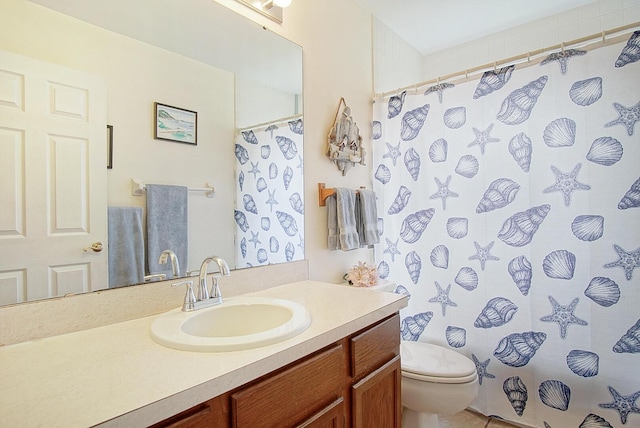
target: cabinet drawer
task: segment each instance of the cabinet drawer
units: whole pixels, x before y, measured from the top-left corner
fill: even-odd
[[[399,354],[400,336],[400,318],[397,313],[376,325],[356,335],[350,340],[351,360],[351,375],[355,380],[360,379],[390,360]]]
[[[279,373],[241,390],[231,395],[232,417],[232,426],[249,428],[262,427],[274,427],[281,428],[294,426],[315,414],[328,405],[341,397],[346,371],[343,345],[337,345],[309,358]]]

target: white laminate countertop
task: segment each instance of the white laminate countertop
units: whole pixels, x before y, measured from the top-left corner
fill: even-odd
[[[303,281],[262,290],[251,295],[288,299],[305,305],[312,317],[312,325],[298,336],[276,344],[245,351],[206,353],[173,350],[155,343],[149,336],[149,330],[155,316],[138,319],[83,331],[0,347],[0,425],[8,427],[85,427],[97,425],[119,427],[147,426],[246,383],[328,345],[398,311],[408,303],[405,296],[313,281]]]

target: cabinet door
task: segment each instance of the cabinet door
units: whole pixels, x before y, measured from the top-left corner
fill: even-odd
[[[340,398],[305,422],[297,426],[296,428],[343,428],[345,425],[344,402],[343,398]]]
[[[337,345],[293,365],[281,372],[267,377],[263,380],[231,395],[232,423],[233,428],[265,428],[269,427],[278,428],[294,427],[302,421],[306,421],[342,396],[346,373],[344,349],[342,345]]]
[[[401,426],[401,373],[400,356],[397,356],[367,376],[352,387],[352,419],[354,428],[393,428]]]

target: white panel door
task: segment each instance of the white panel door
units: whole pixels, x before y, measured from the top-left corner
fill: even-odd
[[[106,205],[106,85],[99,77],[0,50],[0,305],[90,291],[108,287]],[[96,242],[104,243],[104,249],[99,252],[82,250]]]

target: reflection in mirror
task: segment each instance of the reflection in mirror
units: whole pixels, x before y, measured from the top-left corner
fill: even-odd
[[[63,118],[50,129],[40,129],[44,147],[31,152],[28,137],[36,132],[16,123],[7,123],[4,118],[21,116],[9,113],[4,98],[0,103],[0,132],[0,149],[3,153],[1,182],[12,184],[0,188],[4,208],[0,208],[0,305],[107,288],[108,244],[102,252],[81,251],[95,242],[109,243],[106,233],[106,207],[137,207],[143,210],[142,229],[146,247],[146,193],[132,194],[132,178],[144,183],[201,189],[210,184],[216,189],[211,199],[204,192],[188,191],[188,260],[179,262],[180,275],[197,270],[203,258],[215,254],[229,261],[236,259],[242,238],[256,251],[252,259],[237,258],[237,268],[303,258],[303,215],[293,210],[289,197],[297,191],[302,198],[302,188],[270,188],[278,205],[259,200],[257,189],[252,195],[259,214],[246,213],[247,221],[259,220],[243,233],[234,217],[249,190],[238,186],[240,172],[257,180],[262,177],[270,186],[269,164],[298,172],[298,184],[302,183],[301,157],[293,157],[289,166],[277,142],[257,144],[259,151],[250,155],[262,173],[249,174],[235,156],[234,148],[242,134],[239,129],[248,127],[258,135],[264,127],[302,118],[302,48],[209,0],[192,0],[186,9],[179,0],[164,1],[161,8],[154,0],[117,0],[106,2],[95,0],[7,0],[0,18],[0,73],[15,84],[29,83],[43,66],[54,74],[37,77],[51,85],[43,97],[55,95]],[[153,139],[155,102],[198,113],[197,145]],[[289,241],[297,248],[292,258],[282,257],[269,246],[270,238],[261,221],[264,207],[275,216],[270,233],[285,234],[288,240],[278,244],[285,249]],[[144,276],[151,279],[174,276],[172,260],[159,265],[159,253],[154,256],[157,267],[150,271],[145,247]],[[87,117],[98,120],[95,131],[87,130],[82,119],[71,117],[68,109],[83,100],[90,100]],[[277,221],[278,211],[296,215],[297,235],[287,235],[282,222]],[[53,249],[38,250],[52,235],[73,243],[64,252]],[[106,170],[106,124],[113,127],[112,169]],[[18,242],[26,249],[27,257],[4,257],[14,251],[9,242]],[[298,155],[302,156],[302,135],[288,133],[282,136],[294,141]],[[41,214],[43,225],[37,225],[28,215],[34,206]],[[20,64],[8,71],[4,60],[15,54]],[[73,82],[78,77],[89,79],[90,89]],[[261,146],[270,145],[271,158],[264,160]],[[41,242],[24,245],[37,232],[42,235]],[[31,194],[35,182],[42,183],[40,195]],[[37,277],[29,271],[35,263],[42,265]],[[92,102],[101,90],[105,93],[100,101]],[[57,167],[46,153],[55,153]],[[27,173],[35,174],[29,179],[20,178]],[[87,179],[78,185],[78,176]],[[111,267],[119,269],[123,260]]]
[[[237,227],[237,239],[236,258],[239,268],[243,261],[247,267],[251,266],[300,260],[304,257],[304,217],[302,140],[303,128],[303,119],[298,109],[300,102],[298,95],[276,94],[269,90],[269,96],[255,97],[261,91],[256,84],[239,78],[236,83],[236,104],[246,106],[237,117],[237,123],[254,124],[239,128],[236,138],[235,154],[238,165],[236,171],[237,200],[234,215]],[[266,121],[251,105],[250,99],[268,99],[274,112],[279,112],[280,118]]]

